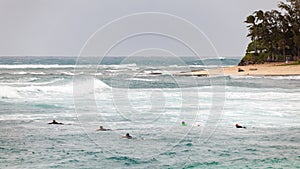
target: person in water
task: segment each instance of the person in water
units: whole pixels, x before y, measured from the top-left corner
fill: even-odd
[[[51,122],[47,124],[56,124],[63,125],[63,123],[58,122],[55,120],[54,120]]]
[[[100,128],[96,130],[99,131],[110,131],[112,129],[106,129],[102,127],[104,126],[100,126]]]
[[[181,126],[187,126],[187,125],[183,120],[181,124],[183,125]]]
[[[247,128],[238,124],[234,125],[237,127],[235,128]]]
[[[131,137],[129,133],[128,133],[124,136],[121,137],[123,138],[132,139],[132,135]]]

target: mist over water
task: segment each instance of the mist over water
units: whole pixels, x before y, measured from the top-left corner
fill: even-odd
[[[98,58],[88,58],[76,66],[76,58],[70,57],[1,57],[0,65],[0,168],[62,168],[98,168],[104,166],[110,166],[114,168],[203,168],[265,168],[269,167],[280,168],[295,168],[300,165],[299,160],[300,148],[298,143],[300,139],[300,106],[300,76],[269,77],[231,76],[199,77],[173,76],[177,73],[224,66],[232,66],[238,63],[238,59],[206,60],[205,64],[198,58],[192,57],[174,58],[164,57],[163,60],[154,58],[143,58],[107,57],[100,62]],[[68,125],[47,125],[53,118]],[[104,132],[95,131],[100,125],[113,130]],[[135,139],[130,140],[119,138],[129,132]],[[234,129],[236,123],[246,126],[248,129]],[[217,107],[222,108],[222,114],[214,114],[213,110]],[[186,122],[187,126],[181,126],[182,121]]]

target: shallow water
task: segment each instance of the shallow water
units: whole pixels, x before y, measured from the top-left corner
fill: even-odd
[[[93,65],[89,59],[78,67],[74,66],[74,58],[41,58],[37,60],[30,58],[6,58],[1,60],[0,85],[0,168],[156,168],[299,168],[300,164],[300,112],[300,80],[299,76],[277,77],[189,77],[175,77],[170,73],[204,67],[194,58],[186,59],[186,65],[149,65],[132,63],[120,64],[120,59],[113,58],[98,66]],[[67,125],[47,125],[53,118]],[[100,132],[95,130],[101,125],[113,131]],[[130,140],[119,138],[129,132],[135,139]],[[248,129],[234,129],[235,122],[244,125]],[[216,62],[212,59],[210,67],[218,66]],[[228,60],[225,65],[232,65],[234,61]],[[181,121],[185,121],[188,126],[181,126]],[[160,74],[152,74],[154,70]]]

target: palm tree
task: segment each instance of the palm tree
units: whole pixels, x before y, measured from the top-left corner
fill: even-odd
[[[251,41],[248,46],[246,53],[247,58],[251,59],[251,61],[261,61],[262,59],[267,60],[277,61],[281,60],[286,59],[290,56],[295,56],[300,57],[300,0],[286,0],[286,3],[280,2],[278,6],[283,11],[273,10],[269,11],[265,11],[260,10],[256,11],[251,15],[246,18],[245,22],[250,33],[247,36],[251,38]],[[264,57],[268,54],[268,58]]]
[[[299,39],[298,41],[300,34],[300,21],[299,23],[300,17],[300,1],[298,0],[287,0],[288,3],[279,2],[281,3],[278,6],[278,7],[286,12],[285,14],[285,18],[290,26],[290,30],[289,35],[288,33],[290,40],[288,41],[292,44],[291,53],[291,54],[299,56],[299,52],[300,44]]]

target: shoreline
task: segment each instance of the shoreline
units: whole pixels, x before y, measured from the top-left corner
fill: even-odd
[[[234,76],[300,76],[300,64],[293,65],[293,62],[287,64],[283,62],[278,62],[274,63],[268,63],[251,65],[243,66],[234,66],[221,68],[213,69],[203,70],[188,72],[182,72],[174,75],[179,76],[213,76],[217,75]]]

